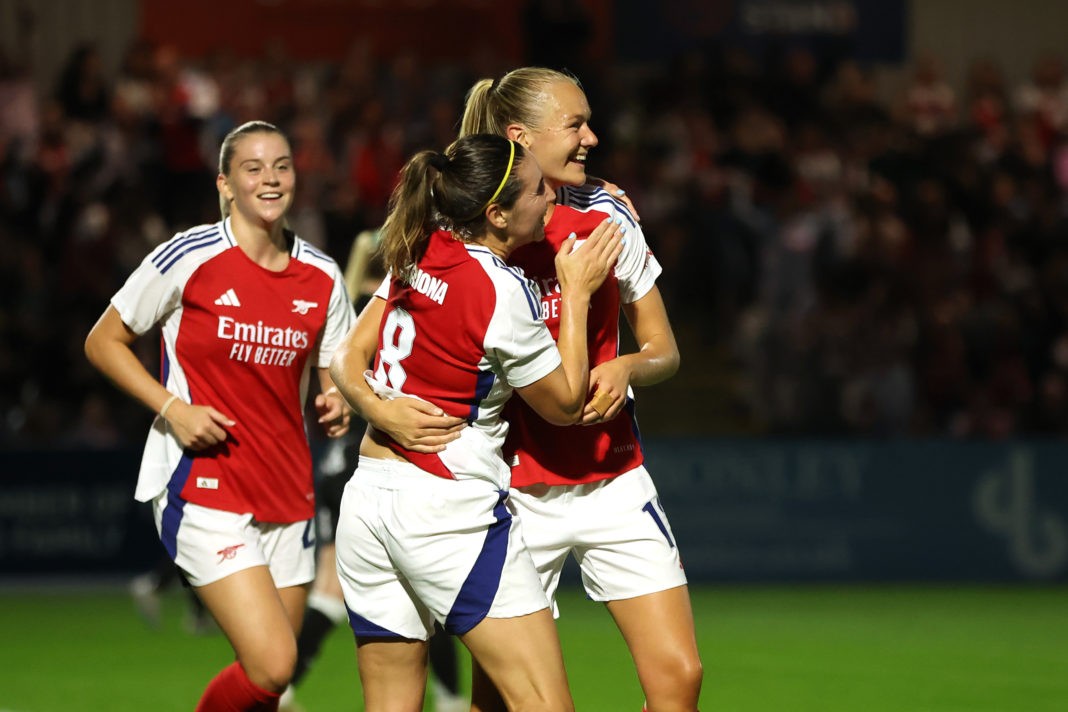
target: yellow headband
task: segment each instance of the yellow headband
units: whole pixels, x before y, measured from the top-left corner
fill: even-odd
[[[515,154],[515,142],[509,139],[510,151],[510,155],[506,170],[496,190],[483,207],[481,211],[485,211],[497,198],[503,189],[510,175],[514,160]]]

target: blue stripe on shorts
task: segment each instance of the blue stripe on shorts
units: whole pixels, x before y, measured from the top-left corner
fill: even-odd
[[[499,500],[493,511],[496,521],[488,529],[483,547],[460,591],[444,624],[444,628],[449,634],[464,635],[485,618],[496,596],[507,554],[511,517],[504,503],[508,493],[499,490]]]
[[[186,501],[180,496],[191,470],[192,459],[188,454],[183,454],[176,469],[167,486],[167,503],[163,511],[160,535],[161,541],[172,561],[176,559],[177,553],[177,537]]]
[[[346,605],[346,609],[350,626],[357,638],[363,637],[386,638],[401,638],[405,637],[380,626],[374,623],[355,612]]]

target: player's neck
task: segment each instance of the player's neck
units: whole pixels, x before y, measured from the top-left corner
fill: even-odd
[[[485,235],[468,241],[472,244],[476,244],[487,249],[502,260],[506,260],[514,248],[491,235]]]
[[[236,215],[231,218],[231,228],[236,242],[249,259],[259,266],[272,271],[283,271],[288,266],[290,250],[282,222],[273,223],[269,226],[252,224]]]
[[[544,222],[547,226],[550,221],[556,206],[555,201],[550,203],[547,207],[546,213],[545,215]]]

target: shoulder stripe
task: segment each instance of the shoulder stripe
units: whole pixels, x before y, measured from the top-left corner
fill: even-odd
[[[600,205],[609,213],[620,216],[627,220],[631,226],[637,225],[631,214],[624,203],[601,189],[590,192],[581,191],[565,187],[560,190],[564,197],[562,204],[581,210],[588,210]]]
[[[231,217],[227,217],[220,223],[222,227],[223,235],[230,247],[237,247],[237,240],[232,235],[230,227]]]
[[[625,205],[616,199],[608,196],[591,201],[590,207],[599,206],[609,206],[615,214],[621,217],[633,227],[637,224],[633,217]]]
[[[523,273],[505,263],[498,257],[494,255],[492,258],[495,264],[520,283],[530,308],[532,316],[536,321],[541,319],[540,300],[534,295],[530,282]]]
[[[312,247],[308,242],[301,241],[301,252],[306,253],[311,256],[326,261],[332,261],[332,258],[327,255],[316,248]]]
[[[213,233],[197,239],[184,242],[182,248],[176,253],[172,250],[167,262],[153,260],[162,275],[164,274],[179,261],[184,257],[192,252],[211,246],[224,241],[217,231]]]
[[[292,255],[293,259],[315,268],[328,275],[332,276],[341,271],[333,258],[303,240],[298,238],[295,243]]]
[[[181,248],[190,241],[207,235],[218,230],[218,225],[210,225],[193,229],[179,235],[172,239],[169,245],[158,254],[152,261],[158,265],[168,260],[173,253]]]
[[[534,293],[531,281],[517,268],[508,265],[491,251],[487,248],[475,245],[464,245],[469,253],[478,253],[483,255],[491,261],[493,265],[519,282],[531,310],[532,317],[536,320],[541,320],[540,299]]]

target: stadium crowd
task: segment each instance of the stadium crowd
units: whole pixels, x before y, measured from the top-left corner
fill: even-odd
[[[942,78],[936,56],[919,57],[901,96],[886,100],[869,70],[848,59],[829,60],[797,46],[763,56],[719,46],[685,54],[664,67],[582,69],[601,143],[592,154],[592,173],[609,175],[631,195],[665,274],[659,281],[683,347],[684,364],[718,352],[739,420],[707,435],[753,432],[783,435],[994,438],[1063,434],[1068,427],[1068,86],[1060,56],[1043,56],[1027,82],[1011,87],[994,61],[976,60],[960,92]],[[333,65],[294,61],[275,45],[256,58],[182,56],[172,48],[139,42],[130,47],[117,74],[109,75],[92,44],[74,50],[53,87],[37,88],[17,60],[0,59],[0,447],[115,447],[140,438],[148,416],[94,374],[81,352],[85,335],[108,299],[149,249],[182,227],[218,219],[214,180],[219,142],[229,129],[253,118],[274,122],[291,136],[300,183],[293,228],[344,265],[355,234],[380,224],[398,170],[413,151],[446,146],[456,135],[465,86],[511,68],[500,59],[483,55],[476,64],[423,63],[411,52],[384,59],[359,42]],[[138,344],[147,363],[159,358],[151,344]]]

